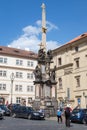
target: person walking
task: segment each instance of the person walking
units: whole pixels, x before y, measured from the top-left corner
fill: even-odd
[[[65,123],[66,127],[70,127],[70,121],[71,109],[68,104],[67,107],[65,109]]]
[[[57,119],[58,123],[61,121],[62,124],[62,110],[61,112],[59,108],[57,111]]]

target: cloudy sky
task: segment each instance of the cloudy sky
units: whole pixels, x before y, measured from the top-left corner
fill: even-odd
[[[42,36],[41,27],[41,23],[42,25],[41,20],[39,20],[35,22],[35,25],[29,25],[23,28],[22,30],[23,34],[22,34],[16,39],[12,41],[9,45],[9,46],[19,48],[24,48],[28,50],[29,48],[29,50],[33,50],[33,51],[37,52],[38,48],[39,50],[39,45],[41,42],[41,34]],[[54,49],[58,47],[58,42],[56,41],[49,40],[48,42],[47,40],[46,46],[47,44],[47,49]],[[58,27],[52,23],[47,21],[47,24],[46,25],[48,29],[47,31],[48,33],[54,29],[58,29]]]
[[[87,32],[87,13],[86,15],[87,9],[87,0],[0,0],[0,46],[9,46],[17,48],[31,50],[37,52],[38,48],[39,50],[39,45],[41,42],[41,25],[42,11],[41,7],[42,3],[45,3],[46,7],[46,18],[47,36],[47,40],[46,45],[47,43],[47,49],[53,49],[58,47],[68,42],[79,35],[83,34],[83,33]]]

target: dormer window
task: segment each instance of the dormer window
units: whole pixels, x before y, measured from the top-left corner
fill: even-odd
[[[19,53],[19,51],[18,50],[14,50],[14,52]]]
[[[0,48],[0,51],[2,51],[2,48]]]
[[[79,49],[77,45],[75,48],[76,53],[77,52],[78,52]]]

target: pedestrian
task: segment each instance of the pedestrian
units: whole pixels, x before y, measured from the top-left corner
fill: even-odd
[[[68,103],[67,106],[65,109],[65,121],[66,127],[70,127],[70,121],[71,109]]]
[[[59,124],[60,120],[62,124],[62,112],[59,108],[57,111],[57,120]]]

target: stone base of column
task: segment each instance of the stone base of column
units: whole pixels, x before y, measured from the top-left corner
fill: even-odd
[[[37,110],[43,109],[45,113],[45,114],[47,117],[50,116],[55,116],[56,114],[57,109],[58,107],[58,103],[56,99],[54,98],[45,97],[44,99],[35,99],[35,101],[33,103],[32,107]]]

